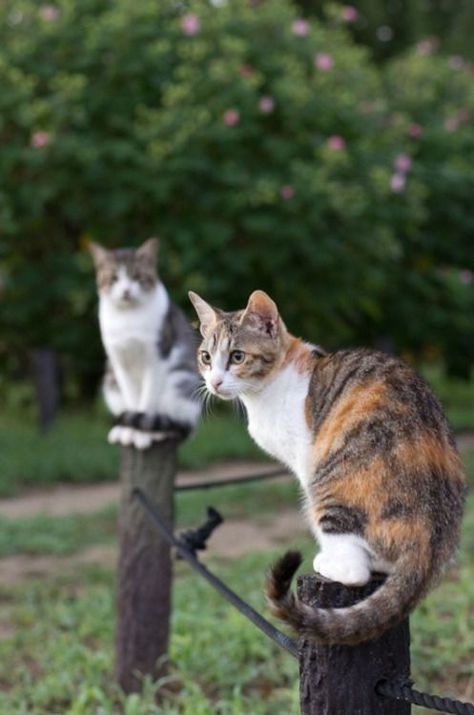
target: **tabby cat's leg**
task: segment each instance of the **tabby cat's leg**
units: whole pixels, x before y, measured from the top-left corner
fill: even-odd
[[[110,361],[108,362],[102,388],[105,402],[111,413],[117,417],[128,409],[126,400],[116,377]],[[123,444],[128,445],[132,444],[134,432],[131,428],[119,425],[115,425],[108,433],[108,442],[112,444]]]
[[[317,534],[321,549],[313,561],[313,569],[328,579],[348,585],[364,585],[369,581],[371,570],[371,558],[367,546],[361,537],[350,533],[328,533],[318,529]]]

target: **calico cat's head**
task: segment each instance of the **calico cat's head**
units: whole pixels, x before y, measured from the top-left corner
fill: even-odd
[[[271,298],[262,291],[255,291],[250,297],[246,308],[235,312],[225,312],[210,305],[193,292],[188,293],[200,320],[200,328],[203,339],[198,352],[198,366],[209,391],[223,399],[228,400],[261,390],[274,371],[280,366],[286,351],[288,336],[286,328],[279,315],[277,307]]]
[[[98,244],[90,243],[90,250],[95,264],[97,288],[100,296],[106,296],[117,307],[126,309],[144,303],[151,294],[157,283],[156,263],[158,243],[157,238],[150,238],[137,249],[121,249],[109,250]]]

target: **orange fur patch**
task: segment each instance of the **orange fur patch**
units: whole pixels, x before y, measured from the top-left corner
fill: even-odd
[[[362,421],[366,420],[368,415],[387,400],[387,387],[382,383],[378,382],[371,385],[356,385],[342,398],[338,401],[325,420],[318,431],[313,448],[313,464],[314,468],[319,461],[326,458],[332,450],[341,445],[346,431],[354,427]]]
[[[413,441],[408,442],[404,441],[399,443],[396,448],[396,456],[410,469],[415,473],[429,468],[449,478],[462,482],[464,481],[464,474],[461,460],[456,452],[448,443],[446,438],[442,435],[435,435],[426,433],[419,438]]]

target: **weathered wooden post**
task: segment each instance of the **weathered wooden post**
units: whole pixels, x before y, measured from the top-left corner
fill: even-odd
[[[376,694],[374,687],[378,681],[385,678],[394,681],[408,681],[410,670],[409,637],[409,623],[407,618],[402,624],[384,633],[379,639],[353,646],[328,646],[315,644],[303,638],[299,643],[300,683],[300,699],[301,715],[409,715],[412,709],[408,703],[382,698]],[[333,608],[350,606],[365,598],[380,586],[381,580],[374,579],[367,586],[360,588],[346,587],[338,583],[329,581],[318,576],[303,576],[298,578],[298,595],[303,602],[314,607]]]
[[[151,675],[155,680],[166,671],[166,655],[168,650],[172,568],[170,549],[158,532],[139,503],[132,496],[133,489],[138,486],[156,503],[172,529],[174,517],[174,485],[177,466],[177,439],[168,439],[155,443],[147,450],[138,450],[133,447],[122,447],[121,464],[121,505],[119,521],[119,547],[117,612],[116,663],[116,678],[126,694],[141,690],[143,675]]]

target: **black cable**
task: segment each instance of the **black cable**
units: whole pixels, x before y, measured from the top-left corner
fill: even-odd
[[[177,485],[175,488],[176,491],[187,491],[201,489],[208,489],[216,487],[230,486],[279,477],[288,474],[288,469],[279,468],[272,471],[264,472],[251,475],[245,475],[241,477],[236,477],[228,479],[191,483],[183,485]]]
[[[256,611],[202,564],[190,550],[176,538],[164,521],[158,508],[141,489],[135,488],[132,493],[141,503],[158,528],[169,545],[175,547],[181,557],[185,560],[237,609],[266,635],[283,648],[296,657],[298,652],[297,645],[295,641],[277,629]]]
[[[141,489],[135,488],[132,493],[141,503],[163,535],[168,544],[176,548],[180,556],[185,560],[237,609],[266,635],[292,655],[298,658],[298,646],[296,641],[280,631],[264,618],[217,577],[211,572],[198,560],[193,551],[194,546],[191,538],[191,548],[185,543],[176,538],[164,521],[158,508]],[[411,703],[426,708],[455,715],[474,715],[474,704],[417,691],[409,684],[399,684],[383,680],[375,684],[375,690],[380,696]],[[214,509],[209,515],[209,520],[204,526],[194,530],[194,534],[201,534],[203,530],[212,531],[220,522],[221,516]]]

